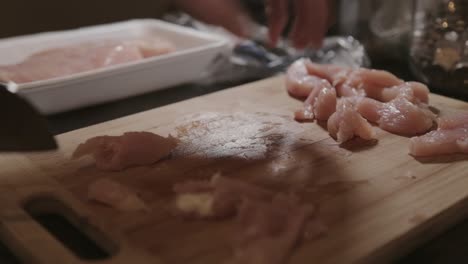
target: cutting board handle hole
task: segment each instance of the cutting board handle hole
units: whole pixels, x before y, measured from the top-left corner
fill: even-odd
[[[77,257],[83,260],[101,260],[110,258],[118,252],[118,246],[109,239],[101,232],[91,225],[89,223],[86,218],[80,217],[68,206],[57,198],[49,195],[41,195],[28,199],[24,204],[25,211],[38,223],[67,248],[73,252]]]

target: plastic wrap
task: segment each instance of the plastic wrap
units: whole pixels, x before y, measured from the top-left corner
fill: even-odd
[[[316,50],[312,49],[298,50],[292,47],[286,39],[281,39],[276,47],[270,47],[268,44],[268,32],[266,27],[258,24],[253,24],[249,26],[250,35],[249,39],[241,39],[222,28],[206,24],[195,19],[184,13],[174,13],[166,16],[165,20],[177,24],[197,29],[202,31],[219,34],[229,40],[232,45],[232,52],[217,58],[206,72],[206,76],[202,80],[203,84],[208,84],[230,82],[237,82],[263,78],[285,71],[290,64],[301,57],[308,57],[313,61],[319,63],[327,63],[341,65],[351,67],[370,67],[370,61],[363,45],[351,36],[336,36],[328,37],[324,40],[324,44],[321,49]]]

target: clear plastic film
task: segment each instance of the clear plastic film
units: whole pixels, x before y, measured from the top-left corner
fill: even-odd
[[[184,13],[173,13],[163,17],[167,21],[225,37],[232,43],[232,52],[218,56],[209,69],[207,69],[205,78],[202,78],[201,83],[206,84],[238,82],[259,79],[274,75],[285,71],[290,64],[299,58],[306,57],[317,63],[341,65],[351,67],[369,67],[371,63],[363,45],[357,40],[350,36],[339,36],[327,37],[324,41],[323,46],[317,50],[312,49],[296,50],[286,39],[281,39],[276,47],[270,47],[268,44],[268,31],[265,26],[254,24],[249,25],[250,38],[246,39],[241,39],[220,27],[209,25],[195,19]]]

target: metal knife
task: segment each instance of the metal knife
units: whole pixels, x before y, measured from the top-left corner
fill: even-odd
[[[54,150],[58,148],[56,141],[48,128],[47,120],[26,100],[18,95],[10,91],[7,84],[0,83],[0,152],[38,151]]]

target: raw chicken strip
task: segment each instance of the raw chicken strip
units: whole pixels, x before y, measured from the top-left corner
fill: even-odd
[[[406,83],[395,86],[386,88],[385,87],[382,91],[379,97],[379,101],[386,102],[388,102],[396,98],[400,94],[401,90],[402,87],[405,86],[410,87],[413,93],[413,96],[421,102],[424,103],[428,103],[429,101],[429,94],[430,92],[427,86],[421,83],[417,82],[404,82]]]
[[[152,164],[169,155],[177,144],[177,139],[170,137],[166,138],[149,132],[127,132],[120,136],[100,136],[89,139],[86,142],[79,145],[71,157],[76,159],[86,155],[92,155],[96,163],[96,167],[102,170],[113,171],[123,170],[123,169],[134,166],[148,165]]]
[[[175,50],[174,45],[165,40],[154,38],[145,38],[124,41],[114,40],[103,40],[83,43],[51,49],[33,54],[19,64],[0,66],[0,80],[7,81],[12,81],[18,83],[24,83],[66,76],[109,66],[141,60],[150,57],[169,53]]]
[[[307,98],[304,103],[303,110],[295,111],[295,119],[299,121],[304,121],[308,120],[312,121],[315,119],[323,121],[327,120],[336,110],[336,104],[337,100],[335,88],[330,85],[327,80],[323,80],[321,86],[314,87],[312,91]]]
[[[411,87],[403,85],[399,87],[400,92],[396,98],[385,104],[369,98],[363,98],[358,104],[358,112],[369,121],[379,124],[379,127],[389,132],[397,134],[410,136],[424,133],[432,128],[435,118],[435,114],[431,112],[426,104],[419,103],[418,99],[414,97],[413,91]]]
[[[438,119],[438,129],[421,136],[411,138],[410,143],[410,154],[414,156],[430,156],[446,154],[461,153],[468,153],[468,111],[463,111],[465,112],[453,113]]]
[[[307,70],[306,65],[308,60],[304,59],[299,59],[290,66],[287,71],[285,80],[288,93],[293,97],[298,98],[307,98],[314,89],[323,87],[325,85],[330,85],[327,81],[322,78],[310,75]]]
[[[344,97],[339,99],[336,108],[336,112],[332,114],[327,123],[327,128],[331,136],[335,138],[337,142],[342,143],[347,141],[357,136],[367,140],[375,139],[376,135],[374,130],[367,120],[362,117],[356,110],[356,104],[363,98],[357,97]]]
[[[455,112],[449,113],[440,117],[437,122],[438,124],[438,128],[441,129],[445,129],[464,128],[468,128],[468,111],[458,111],[460,112]]]
[[[430,156],[446,154],[461,153],[468,153],[468,128],[457,128],[459,129],[436,130],[428,133],[422,136],[410,138],[410,142],[409,151],[411,155],[416,156]]]
[[[258,200],[268,200],[274,195],[269,191],[251,184],[221,176],[217,174],[212,177],[210,181],[188,181],[174,185],[174,190],[177,195],[175,201],[175,205],[176,209],[179,214],[188,218],[221,218],[234,215],[243,199],[248,198]]]
[[[301,205],[296,197],[279,194],[274,197],[271,202],[263,202],[259,201],[245,200],[240,207],[237,222],[238,230],[235,234],[234,245],[234,255],[232,261],[227,263],[250,264],[277,264],[286,263],[294,247],[304,234],[304,229],[306,222],[313,212],[312,209]]]
[[[315,64],[309,61],[304,63],[307,68],[309,74],[328,80],[336,89],[338,96],[366,96],[382,102],[387,102],[397,97],[400,91],[400,85],[404,84],[412,89],[414,96],[422,102],[427,103],[429,99],[429,90],[426,85],[416,82],[410,82],[404,83],[403,81],[392,74],[386,71],[362,68],[356,69],[342,67],[334,65],[325,65]]]
[[[333,65],[325,65],[315,64],[309,61],[310,62],[306,64],[309,74],[326,79],[336,88],[338,96],[365,96],[363,95],[379,100],[381,99],[381,95],[382,89],[403,83],[403,81],[392,74],[386,71],[362,68],[355,69],[342,67]]]
[[[109,179],[101,178],[91,183],[88,188],[88,199],[96,201],[117,209],[121,211],[139,211],[142,210],[147,212],[148,208],[144,202],[133,192],[129,189],[119,183]]]

